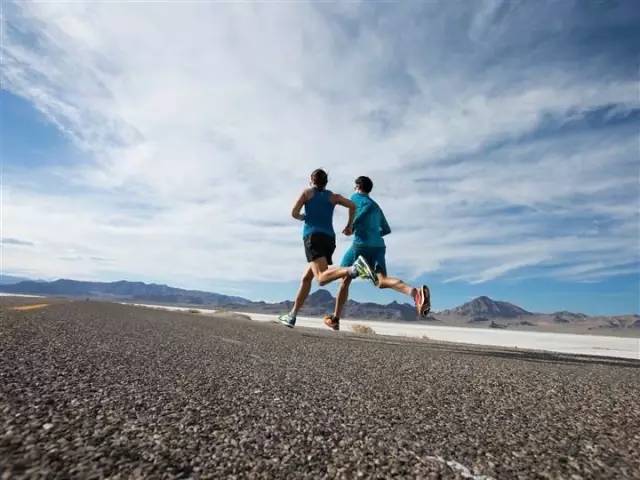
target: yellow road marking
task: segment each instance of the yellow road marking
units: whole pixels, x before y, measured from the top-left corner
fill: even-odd
[[[45,303],[43,304],[36,304],[19,306],[13,307],[12,310],[24,311],[42,308],[47,306],[50,305]]]

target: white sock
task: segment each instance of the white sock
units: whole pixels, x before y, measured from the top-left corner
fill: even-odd
[[[349,276],[352,278],[356,278],[358,275],[355,266],[351,266],[350,268],[349,266]]]

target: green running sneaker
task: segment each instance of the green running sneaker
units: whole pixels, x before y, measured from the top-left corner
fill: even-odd
[[[282,315],[278,317],[278,322],[290,328],[294,328],[296,321],[296,317],[291,315],[292,314],[288,313]]]
[[[359,277],[362,278],[371,280],[376,287],[378,284],[378,280],[377,276],[373,271],[364,258],[360,254],[357,258],[353,265]]]

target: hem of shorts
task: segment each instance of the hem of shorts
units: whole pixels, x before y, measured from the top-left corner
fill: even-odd
[[[304,233],[303,236],[303,240],[309,237],[314,234],[321,234],[334,238],[336,238],[335,232],[331,233],[329,233],[322,231],[315,231],[305,235]]]
[[[386,245],[371,245],[360,243],[354,242],[352,243],[352,247],[359,248],[379,249],[386,249]]]

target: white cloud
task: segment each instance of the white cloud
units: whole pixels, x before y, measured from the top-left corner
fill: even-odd
[[[208,278],[219,280],[287,280],[297,278],[303,262],[297,224],[287,216],[311,169],[321,165],[329,170],[333,188],[348,194],[354,176],[368,172],[376,183],[375,192],[395,231],[388,242],[392,268],[413,277],[432,270],[472,282],[486,281],[528,266],[569,262],[579,269],[597,251],[606,268],[636,257],[638,214],[627,200],[638,196],[637,146],[632,134],[596,131],[566,139],[524,138],[540,129],[549,116],[577,122],[595,109],[614,104],[622,112],[638,107],[635,79],[585,76],[580,68],[527,67],[526,73],[504,70],[491,79],[474,65],[474,51],[461,55],[447,36],[433,37],[448,19],[434,15],[416,27],[406,6],[389,23],[368,20],[372,7],[362,4],[328,10],[306,3],[250,4],[27,3],[11,5],[3,46],[5,88],[30,100],[86,153],[86,162],[48,170],[74,194],[54,194],[45,183],[26,190],[18,173],[6,187],[4,229],[8,236],[33,240],[37,251],[6,250],[5,269],[30,269],[38,276],[108,277],[119,274],[196,283]],[[509,31],[491,27],[504,13],[499,4],[480,9],[460,35],[477,43],[484,54]],[[581,218],[598,215],[616,222],[619,227],[583,236]],[[528,214],[486,216],[486,210],[527,206]],[[409,50],[399,48],[412,38],[422,39],[424,29],[435,43]],[[406,32],[390,28],[399,19],[407,22]],[[613,195],[619,188],[628,191],[624,199]],[[443,59],[442,70],[433,67],[435,59]],[[569,228],[561,217],[576,224]]]

